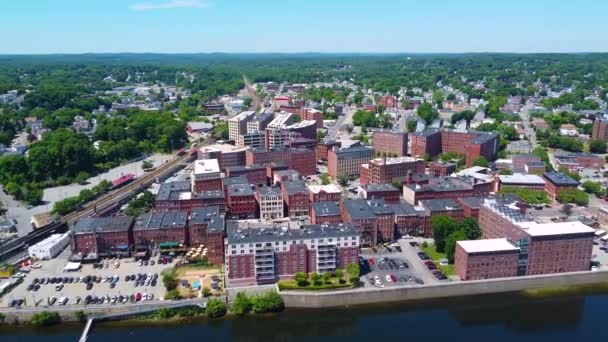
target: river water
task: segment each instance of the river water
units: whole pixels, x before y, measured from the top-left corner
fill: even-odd
[[[216,342],[239,341],[347,341],[360,340],[377,342],[382,341],[462,341],[466,340],[498,342],[503,341],[549,341],[553,342],[589,340],[593,341],[602,339],[606,324],[606,314],[608,307],[608,295],[575,296],[541,299],[531,299],[512,294],[496,296],[483,296],[410,304],[395,304],[325,310],[288,310],[280,314],[165,324],[106,323],[95,325],[89,337],[88,342],[181,341],[212,341]],[[49,342],[78,341],[81,326],[68,325],[38,330],[30,328],[0,328],[0,342],[26,341]]]

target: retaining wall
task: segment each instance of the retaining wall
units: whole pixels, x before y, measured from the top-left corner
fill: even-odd
[[[279,291],[287,308],[321,308],[389,302],[393,302],[463,296],[515,292],[525,290],[590,284],[599,283],[608,281],[608,271],[594,271],[592,272],[580,272],[549,275],[518,277],[477,281],[464,281],[431,285],[384,288],[354,289],[348,290],[319,292],[301,291]]]

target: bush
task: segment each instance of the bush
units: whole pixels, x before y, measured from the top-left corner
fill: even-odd
[[[252,311],[255,313],[281,312],[284,308],[284,304],[282,299],[280,295],[275,291],[270,291],[265,294],[255,296],[251,299],[252,307]]]
[[[166,270],[162,272],[162,276],[163,276],[162,280],[165,287],[168,291],[176,289],[178,285],[178,281],[176,277],[176,274],[174,269],[169,269],[171,270]]]
[[[35,326],[47,326],[59,324],[61,322],[61,318],[57,312],[50,312],[44,311],[42,312],[34,313],[31,319],[31,324]]]
[[[208,317],[215,318],[224,316],[226,313],[226,307],[224,302],[218,299],[213,298],[208,300],[206,308],[206,313]]]
[[[164,298],[166,299],[164,300],[177,300],[182,299],[182,297],[177,289],[172,289],[167,291]]]
[[[76,311],[75,314],[76,321],[77,320],[82,323],[85,323],[87,319],[87,317],[84,313],[83,311]]]
[[[237,315],[241,316],[246,314],[250,311],[252,307],[252,303],[250,298],[249,298],[245,292],[241,292],[237,293],[236,297],[232,306],[232,311]]]
[[[207,298],[208,297],[211,295],[211,291],[209,287],[203,287],[202,292],[203,297]]]

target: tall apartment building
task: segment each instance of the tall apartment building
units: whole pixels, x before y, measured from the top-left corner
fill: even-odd
[[[279,187],[269,186],[264,186],[257,189],[256,195],[256,199],[258,203],[260,210],[260,218],[263,220],[270,220],[284,217],[284,209],[283,196],[281,191]]]
[[[462,131],[442,129],[429,129],[422,132],[412,133],[410,141],[411,147],[411,155],[421,157],[426,154],[432,157],[441,153],[449,152],[453,152],[465,155],[466,165],[470,167],[478,157],[484,157],[490,161],[495,160],[498,150],[498,134],[494,133],[471,131]]]
[[[228,120],[229,135],[229,139],[232,140],[237,141],[239,135],[247,133],[247,123],[252,120],[255,115],[255,111],[245,111]]]
[[[334,179],[337,179],[340,175],[354,176],[359,174],[361,164],[368,163],[374,156],[374,149],[369,147],[359,146],[346,148],[334,148],[328,152],[328,175]]]
[[[218,190],[222,189],[222,179],[220,171],[219,164],[217,159],[206,159],[202,160],[194,160],[194,168],[191,174],[191,179],[193,192],[199,193],[205,191]]]
[[[257,131],[250,133],[242,134],[238,136],[237,145],[242,146],[246,146],[252,148],[262,148],[265,146],[266,138],[266,133],[263,129],[263,131]]]
[[[295,139],[302,136],[299,132],[293,132],[283,128],[276,128],[268,127],[265,132],[265,140],[264,147],[267,149],[283,147],[289,140]]]
[[[408,135],[406,132],[402,132],[390,130],[375,130],[372,135],[372,145],[374,149],[377,153],[381,153],[389,156],[399,157],[407,155],[408,145]]]
[[[267,113],[265,112],[255,117],[247,123],[247,133],[263,132],[271,121],[272,121],[274,117],[274,113]]]
[[[404,157],[397,158],[378,158],[370,160],[369,163],[361,164],[360,169],[360,182],[362,186],[369,183],[381,184],[386,183],[391,183],[395,178],[408,177],[419,174],[424,174],[425,170],[426,162],[420,158]]]
[[[333,272],[338,268],[344,269],[349,264],[358,262],[359,252],[359,238],[356,231],[352,226],[342,223],[330,225],[305,225],[298,229],[290,229],[289,224],[278,228],[276,223],[266,224],[255,221],[240,221],[228,223],[225,251],[225,269],[229,284],[233,286],[240,286],[260,284],[272,284],[279,280],[292,278],[297,272],[309,273],[314,272],[320,273]]]
[[[598,115],[595,119],[593,123],[592,132],[592,140],[599,140],[608,141],[608,115],[604,114],[605,115]]]

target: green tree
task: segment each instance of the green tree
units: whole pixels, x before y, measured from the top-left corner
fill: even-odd
[[[316,286],[320,285],[321,276],[316,272],[312,272],[310,275],[310,278],[314,285]]]
[[[334,271],[335,276],[339,279],[342,279],[344,275],[343,272],[343,270],[339,268],[336,268],[335,273]]]
[[[32,325],[37,326],[47,326],[59,324],[61,322],[61,318],[57,312],[53,312],[43,311],[42,312],[38,312],[33,314],[30,321]]]
[[[232,305],[232,311],[237,315],[241,316],[246,314],[250,311],[252,307],[252,303],[250,299],[245,292],[238,292]]]
[[[417,115],[425,121],[429,125],[435,120],[439,117],[438,113],[433,107],[430,103],[425,102],[421,104],[420,104],[417,109]]]
[[[572,205],[568,203],[564,203],[560,209],[560,211],[565,217],[569,217],[572,213]]]
[[[606,153],[607,149],[607,144],[605,141],[601,140],[592,140],[589,145],[589,148],[591,153],[602,154]]]
[[[304,272],[296,272],[294,276],[295,281],[297,282],[298,286],[303,287],[308,286],[308,278],[306,273]]]
[[[142,162],[142,166],[141,166],[143,170],[149,170],[153,168],[153,166],[152,162],[148,161],[149,160],[145,160]]]
[[[323,185],[327,185],[330,184],[331,181],[329,175],[326,173],[324,173],[320,175],[321,184]]]
[[[166,270],[161,273],[164,286],[168,291],[171,290],[176,289],[178,285],[178,282],[177,275],[174,269],[169,269],[167,270]]]
[[[325,272],[322,274],[322,278],[325,283],[328,283],[331,279],[331,273],[327,272]]]
[[[456,230],[449,235],[446,240],[445,252],[449,263],[453,264],[454,262],[454,258],[456,242],[459,241],[467,240],[467,236],[466,236],[464,231],[460,230]]]
[[[602,193],[602,188],[601,183],[597,182],[589,181],[585,181],[582,185],[584,189],[587,193],[596,194],[596,195]]]
[[[416,128],[417,128],[417,121],[415,120],[408,120],[407,123],[407,132],[415,132]]]
[[[435,243],[435,249],[441,253],[445,252],[446,242],[447,237],[458,228],[458,224],[455,219],[449,216],[445,215],[436,215],[431,217],[431,225],[433,232],[433,236]]]
[[[485,157],[481,156],[472,161],[474,166],[484,167],[488,167],[489,165],[489,163]]]
[[[481,231],[478,223],[476,219],[470,218],[464,218],[460,223],[459,231],[460,229],[465,235],[467,240],[475,240],[481,237]]]
[[[226,306],[224,302],[218,299],[212,298],[207,301],[206,311],[205,311],[208,317],[212,318],[216,318],[224,316],[226,313]]]
[[[351,263],[347,265],[346,270],[346,271],[349,275],[349,276],[351,283],[355,283],[358,282],[360,274],[360,268],[358,264],[356,263]]]
[[[252,311],[255,313],[281,312],[284,308],[284,303],[281,297],[276,291],[272,290],[264,294],[255,296],[252,299]]]
[[[338,176],[338,183],[343,187],[348,185],[349,178],[348,174],[344,173]]]

